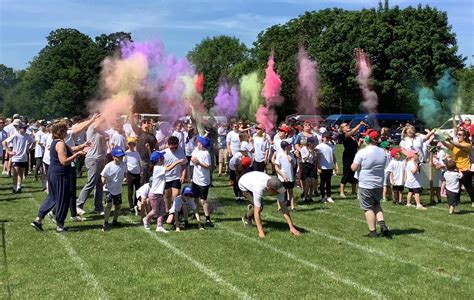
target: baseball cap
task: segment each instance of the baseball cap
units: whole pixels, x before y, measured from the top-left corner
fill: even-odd
[[[191,197],[193,196],[193,192],[191,186],[184,186],[182,192],[183,195],[186,196],[191,196]]]
[[[402,149],[400,148],[394,148],[390,150],[390,154],[392,158],[394,158],[398,155],[397,154],[402,152]]]
[[[12,123],[14,127],[15,126],[20,126],[21,124],[21,120],[17,118],[15,119],[14,119]]]
[[[137,142],[137,138],[135,137],[128,137],[127,140],[128,145],[130,143],[136,143]]]
[[[374,141],[378,140],[380,136],[379,132],[373,129],[368,129],[366,132],[362,133],[362,135],[370,138],[370,140]]]
[[[251,162],[251,158],[246,156],[245,156],[243,157],[242,157],[241,161],[241,165],[243,169],[248,169],[249,165],[250,167]]]
[[[281,141],[280,145],[282,149],[284,149],[290,145],[291,144],[286,141]]]
[[[153,151],[155,152],[151,153],[150,158],[150,162],[154,164],[155,163],[159,160],[164,157],[164,152],[157,151]]]
[[[210,145],[210,141],[207,137],[197,136],[196,138],[197,142],[201,143],[206,150]]]
[[[279,126],[278,130],[286,133],[290,133],[291,129],[286,125],[284,125],[280,127]]]
[[[111,152],[112,156],[117,157],[122,157],[126,154],[125,153],[120,147],[117,146],[113,148]]]
[[[390,142],[388,141],[384,141],[380,143],[379,146],[384,149],[388,149],[390,146]]]
[[[20,117],[20,115],[16,113],[13,115],[13,119],[16,119]]]
[[[271,177],[267,182],[267,187],[273,190],[275,190],[279,193],[285,193],[286,191],[286,190],[283,186],[282,182],[276,177]]]

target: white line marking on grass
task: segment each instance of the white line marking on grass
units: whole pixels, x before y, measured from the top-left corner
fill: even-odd
[[[80,271],[81,275],[87,283],[91,284],[92,286],[98,294],[98,299],[108,299],[107,294],[98,281],[94,275],[90,270],[86,262],[82,259],[80,257],[74,249],[68,240],[61,234],[54,233],[59,241],[66,250],[69,256],[72,260],[78,267]],[[28,193],[31,197],[36,205],[37,208],[39,208],[38,202],[32,193]]]
[[[457,249],[458,250],[470,253],[474,253],[474,250],[458,245],[454,245],[449,243],[445,241],[439,240],[435,238],[430,237],[418,234],[419,233],[408,233],[407,236],[427,241],[436,244],[444,246],[447,248]],[[329,212],[323,210],[317,211],[319,212],[334,216],[356,222],[366,224],[366,221],[362,220],[363,219],[347,216],[342,214],[338,214]]]
[[[193,265],[200,271],[216,282],[228,288],[239,296],[240,299],[254,299],[249,294],[228,282],[224,279],[218,274],[207,267],[179,249],[167,241],[158,237],[154,232],[146,230],[147,233],[161,244],[170,250],[171,250],[177,255],[187,260]],[[134,223],[129,217],[125,217],[129,223]],[[140,231],[145,231],[144,229]]]
[[[384,209],[384,211],[389,213],[403,215],[407,217],[413,218],[424,221],[427,221],[434,224],[441,225],[444,227],[447,226],[451,226],[449,227],[465,230],[474,231],[474,228],[469,227],[457,224],[453,224],[448,221],[441,222],[441,221],[434,220],[430,218],[426,217],[424,217],[420,214],[421,215],[414,215],[412,214],[408,215],[400,213],[395,211],[389,210]]]
[[[335,236],[325,232],[323,232],[311,227],[305,226],[304,228],[309,230],[311,232],[326,238],[332,240],[343,243],[349,246],[361,250],[365,254],[369,253],[400,263],[414,266],[427,273],[430,273],[436,276],[451,279],[458,282],[461,278],[449,274],[437,272],[431,269],[411,261],[400,258],[384,252],[375,248],[370,247],[359,244],[345,239],[341,237]],[[267,215],[265,216],[269,218],[275,220],[279,220],[272,216]]]
[[[321,272],[337,281],[352,287],[358,290],[380,299],[386,298],[379,292],[346,278],[341,277],[336,273],[324,267],[303,259],[295,255],[288,252],[275,247],[269,244],[263,242],[254,238],[248,237],[247,235],[237,232],[233,230],[228,227],[221,224],[215,224],[227,230],[229,233],[257,244],[262,247],[272,250],[274,252],[284,256],[305,266]]]

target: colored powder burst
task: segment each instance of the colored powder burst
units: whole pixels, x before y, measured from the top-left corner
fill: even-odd
[[[238,106],[239,102],[239,97],[236,85],[229,87],[226,82],[222,82],[219,87],[217,95],[214,100],[215,104],[211,112],[215,115],[225,115],[228,119],[237,115]]]
[[[204,82],[204,78],[203,73],[199,73],[195,82],[195,88],[197,92],[198,93],[202,94],[203,90]]]
[[[256,115],[256,121],[264,126],[267,133],[270,133],[275,126],[277,120],[277,116],[274,109],[270,107],[266,107],[262,105],[261,104],[258,108]]]
[[[429,88],[423,87],[418,90],[418,102],[420,106],[421,110],[421,119],[430,127],[437,124],[438,118],[440,114],[440,102],[435,99],[433,91]]]
[[[378,105],[378,97],[376,93],[372,90],[369,84],[372,70],[367,54],[361,49],[356,49],[355,53],[357,70],[358,70],[357,80],[363,96],[363,102],[361,103],[361,107],[365,112],[372,113],[376,113]]]
[[[310,58],[304,47],[300,47],[297,58],[298,58],[298,84],[297,93],[298,97],[297,101],[298,103],[297,110],[298,114],[302,114],[306,115],[311,114],[320,114],[320,109],[318,100],[319,84],[319,69],[317,63]]]
[[[121,55],[122,59],[126,59],[136,54],[136,53],[140,53],[146,57],[150,68],[152,68],[162,63],[163,58],[164,54],[164,50],[163,44],[159,41],[130,42],[126,42],[122,43],[120,50]]]
[[[262,84],[258,78],[258,72],[256,71],[249,74],[243,76],[240,80],[240,97],[239,114],[246,117],[251,120],[254,120],[258,107],[262,100],[261,96]]]
[[[265,72],[264,87],[263,85],[262,96],[265,98],[267,106],[276,105],[283,103],[284,99],[280,95],[281,88],[282,82],[279,76],[274,69],[274,57],[272,53],[269,58],[267,64],[267,68]]]
[[[184,101],[188,106],[193,117],[196,122],[197,127],[199,134],[204,135],[203,118],[207,113],[203,101],[202,96],[197,92],[195,88],[195,83],[198,77],[193,76],[193,77],[186,75],[179,78],[185,85],[185,90],[182,96]]]
[[[451,76],[448,70],[445,70],[442,77],[437,81],[437,85],[435,87],[435,93],[439,95],[445,99],[446,101],[450,102],[453,100],[456,93],[456,85],[455,81]]]

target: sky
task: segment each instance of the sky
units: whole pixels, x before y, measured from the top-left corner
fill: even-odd
[[[250,47],[259,33],[273,24],[283,24],[307,11],[336,7],[351,10],[378,7],[378,0],[256,0],[187,0],[137,0],[133,1],[109,0],[0,0],[0,63],[17,70],[26,68],[28,64],[46,44],[46,38],[51,31],[60,28],[74,28],[93,38],[101,34],[122,31],[131,32],[134,41],[154,40],[158,39],[164,42],[166,51],[179,57],[183,56],[204,38],[219,35],[233,35]],[[391,0],[390,6],[398,5],[402,8],[409,6],[430,5],[448,13],[448,18],[457,39],[460,54],[467,57],[466,65],[474,65],[474,0],[420,0],[416,1],[400,0]]]

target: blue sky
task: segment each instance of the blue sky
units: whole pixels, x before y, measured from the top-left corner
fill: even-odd
[[[163,41],[167,52],[183,56],[205,37],[223,34],[236,36],[250,47],[259,32],[274,24],[284,23],[308,10],[337,7],[352,10],[364,8],[377,7],[378,0],[322,0],[318,1],[300,0],[279,0],[275,1],[251,0],[209,0],[205,1],[161,0],[150,1],[146,0],[125,1],[119,0],[76,0],[0,0],[0,63],[19,70],[25,67],[46,43],[46,37],[50,31],[63,27],[75,28],[93,38],[99,34],[120,31],[131,32],[134,40],[139,41],[150,39],[159,39]],[[415,6],[419,3],[436,7],[440,10],[448,12],[449,21],[458,39],[459,53],[468,57],[467,65],[474,65],[474,0],[442,0],[421,1],[391,0],[390,6],[398,5],[403,8],[410,5]]]

